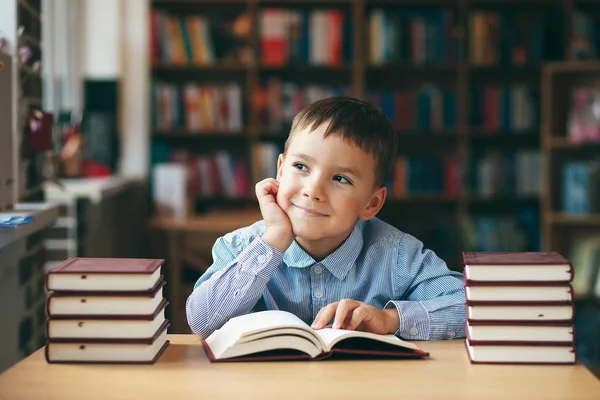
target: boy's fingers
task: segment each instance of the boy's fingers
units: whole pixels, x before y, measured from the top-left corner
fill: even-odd
[[[335,314],[335,319],[333,325],[333,329],[342,329],[347,316],[356,308],[359,306],[359,303],[355,301],[346,299],[340,301],[337,307]]]
[[[354,330],[360,325],[367,315],[368,314],[368,310],[365,306],[360,306],[353,310],[351,314],[351,318],[350,318],[348,323],[344,329],[350,330]]]
[[[335,314],[337,306],[338,306],[338,302],[334,302],[320,309],[311,327],[315,329],[319,329],[323,327],[332,319]]]

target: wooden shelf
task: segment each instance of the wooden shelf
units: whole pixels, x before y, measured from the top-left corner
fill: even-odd
[[[430,63],[419,64],[411,63],[404,63],[374,64],[367,65],[367,72],[387,73],[400,72],[417,72],[422,73],[426,72],[433,73],[456,73],[459,67],[459,62],[444,62],[436,63],[432,62]]]
[[[167,139],[169,138],[180,139],[186,138],[193,139],[236,138],[244,138],[248,136],[248,132],[244,130],[238,131],[205,130],[199,131],[194,131],[183,129],[161,130],[154,129],[152,135],[153,137]]]
[[[574,150],[581,149],[596,149],[600,150],[600,141],[594,142],[595,141],[577,142],[565,137],[554,137],[549,140],[550,147],[554,149],[570,149]]]
[[[556,213],[556,212],[548,215],[546,220],[550,223],[558,225],[565,225],[588,226],[596,226],[600,228],[600,214],[572,214]]]
[[[297,72],[310,72],[314,73],[323,72],[348,72],[352,70],[353,66],[351,63],[343,63],[345,64],[335,65],[307,64],[288,64],[279,66],[273,65],[262,65],[258,68],[259,72],[280,72],[284,71]]]
[[[531,195],[506,195],[498,194],[500,195],[483,196],[474,194],[468,195],[468,201],[473,204],[479,204],[496,205],[500,204],[511,205],[519,205],[535,203],[539,202],[539,196]]]
[[[160,62],[162,63],[152,63],[152,70],[157,71],[182,71],[180,70],[189,71],[245,71],[253,67],[249,65],[240,64],[234,63],[226,63],[220,64],[220,63],[201,65],[203,64],[186,64],[166,63]]]

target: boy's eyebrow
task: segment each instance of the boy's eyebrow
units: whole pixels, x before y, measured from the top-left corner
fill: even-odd
[[[339,172],[349,173],[359,178],[361,177],[361,174],[357,171],[351,168],[339,166],[335,166],[335,169],[341,171]],[[315,162],[315,159],[312,157],[302,153],[292,153],[291,155],[295,157],[302,158],[310,162]]]

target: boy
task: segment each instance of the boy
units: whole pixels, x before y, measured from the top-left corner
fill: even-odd
[[[198,280],[186,303],[187,321],[194,332],[204,339],[233,317],[265,309],[281,309],[295,314],[315,329],[321,329],[332,322],[334,328],[363,330],[381,334],[392,333],[407,340],[425,340],[464,337],[465,303],[462,274],[452,271],[430,250],[424,249],[421,242],[375,217],[386,199],[385,181],[390,176],[397,150],[397,137],[394,129],[383,113],[368,103],[356,99],[336,97],[316,102],[302,110],[295,118],[283,152],[278,158],[277,179],[268,178],[258,183],[255,188],[263,220],[225,235],[217,240],[213,248],[213,264]]]

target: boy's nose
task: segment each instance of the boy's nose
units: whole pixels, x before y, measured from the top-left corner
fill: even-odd
[[[303,187],[303,196],[311,199],[315,201],[321,201],[324,197],[322,190],[322,183],[317,179],[307,181]]]

